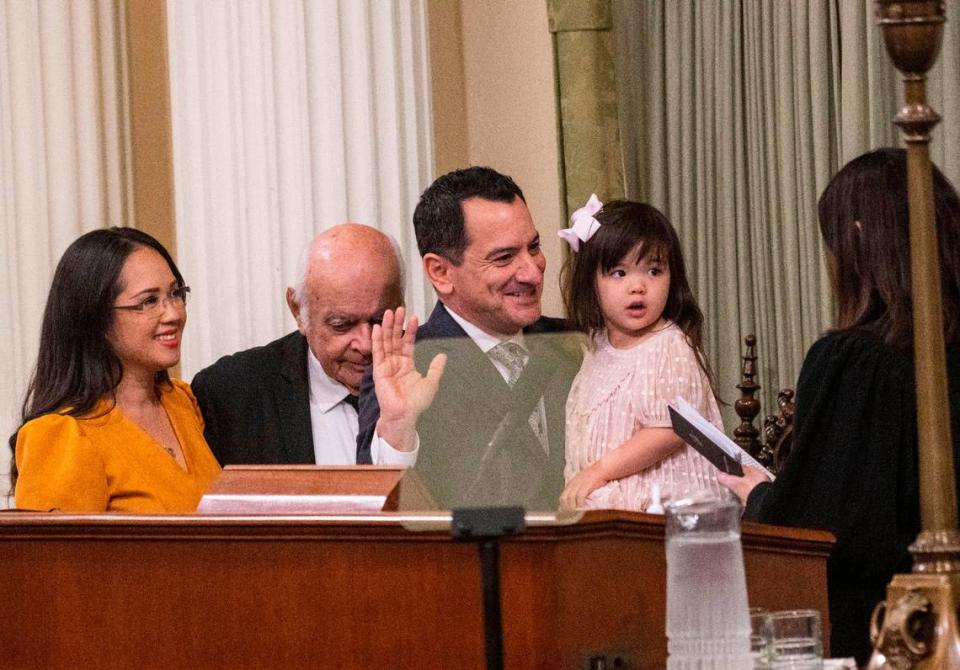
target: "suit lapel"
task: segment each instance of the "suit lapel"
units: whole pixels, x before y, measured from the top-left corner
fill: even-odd
[[[280,374],[274,389],[274,400],[280,422],[281,454],[280,462],[299,464],[314,464],[315,460],[309,404],[309,383],[307,371],[307,340],[299,333],[297,333],[283,345]]]
[[[525,411],[519,429],[529,428],[528,418],[530,413],[538,408],[540,399],[544,399],[544,418],[547,424],[547,435],[549,454],[553,454],[557,448],[563,449],[562,432],[558,431],[550,411],[549,393],[557,373],[556,361],[549,347],[544,344],[537,335],[525,335],[525,343],[530,354],[530,358],[513,390],[518,399],[525,399],[524,407],[530,407],[530,411]],[[532,438],[523,442],[531,453],[539,459],[545,459],[549,457],[532,429],[528,429]],[[558,448],[558,435],[560,439]]]
[[[459,401],[465,405],[479,403],[501,414],[505,411],[510,389],[494,365],[440,303],[438,302],[423,330],[418,335],[418,351],[422,357],[418,366],[425,370],[430,361],[438,352],[446,353],[448,360],[444,373],[448,387],[458,389]],[[441,394],[445,382],[441,382]],[[421,340],[425,346],[420,347]]]
[[[447,353],[448,361],[444,374],[449,388],[456,389],[458,403],[466,407],[485,406],[501,418],[507,411],[516,409],[518,394],[535,392],[533,386],[540,389],[536,400],[543,396],[550,459],[564,451],[564,411],[567,388],[559,389],[558,379],[564,366],[552,344],[543,340],[552,329],[540,321],[525,329],[525,345],[530,353],[530,361],[512,390],[488,357],[438,302],[426,323],[418,334],[418,367],[424,370],[433,356],[440,352]],[[538,405],[535,401],[531,408],[514,421],[516,440],[538,460],[547,460],[548,456],[528,423],[529,412]],[[553,410],[557,400],[561,409],[559,414]],[[558,392],[563,398],[555,398]]]

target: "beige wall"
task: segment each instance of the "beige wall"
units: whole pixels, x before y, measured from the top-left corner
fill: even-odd
[[[562,315],[558,276],[564,253],[555,231],[567,225],[563,222],[553,53],[545,0],[430,0],[429,13],[436,173],[440,174],[465,165],[488,165],[513,177],[523,191],[542,238],[548,263],[544,291],[544,314]]]

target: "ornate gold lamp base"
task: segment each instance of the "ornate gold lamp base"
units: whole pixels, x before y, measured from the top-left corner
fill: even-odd
[[[960,600],[960,532],[955,530],[923,531],[910,548],[915,564],[913,574],[895,575],[887,590],[887,599],[875,608],[871,625],[871,638],[875,646],[873,654],[867,667],[871,670],[935,669],[939,670],[960,669],[960,627],[958,623],[957,604]]]

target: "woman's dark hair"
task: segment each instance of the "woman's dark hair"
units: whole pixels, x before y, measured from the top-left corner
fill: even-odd
[[[113,305],[124,287],[120,285],[120,274],[127,257],[138,248],[148,247],[158,252],[165,260],[178,283],[183,284],[183,277],[166,249],[150,235],[131,228],[115,227],[88,232],[74,241],[63,254],[56,268],[43,316],[37,364],[25,396],[21,414],[21,425],[47,413],[60,412],[72,416],[82,416],[93,410],[101,399],[111,395],[121,381],[123,367],[107,338],[114,316]],[[162,370],[156,376],[157,385],[170,383],[168,373]],[[11,483],[15,486],[17,475],[15,457],[11,469]],[[15,452],[18,429],[9,439],[10,449]]]
[[[886,148],[873,151],[852,160],[837,173],[823,192],[818,205],[819,225],[828,254],[834,292],[837,298],[837,327],[842,330],[860,329],[872,332],[890,346],[909,349],[913,341],[909,219],[905,149]],[[945,338],[948,343],[960,343],[960,199],[948,179],[934,166],[933,173],[934,208],[938,234]]]
[[[649,204],[620,200],[606,203],[595,217],[601,225],[590,240],[581,244],[579,250],[568,259],[561,273],[565,307],[569,318],[577,329],[592,336],[604,328],[604,322],[597,290],[597,273],[610,271],[628,254],[638,247],[640,258],[652,258],[666,263],[670,271],[670,286],[663,316],[677,325],[685,335],[688,343],[695,352],[699,364],[716,395],[714,377],[702,349],[702,333],[703,315],[689,286],[680,242],[673,226],[661,212]]]

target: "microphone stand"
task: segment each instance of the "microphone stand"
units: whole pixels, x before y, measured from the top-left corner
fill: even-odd
[[[488,670],[503,670],[503,635],[501,611],[499,565],[499,539],[504,536],[521,534],[525,528],[524,507],[487,507],[458,509],[452,510],[451,536],[457,541],[476,541],[480,557],[486,665]]]

